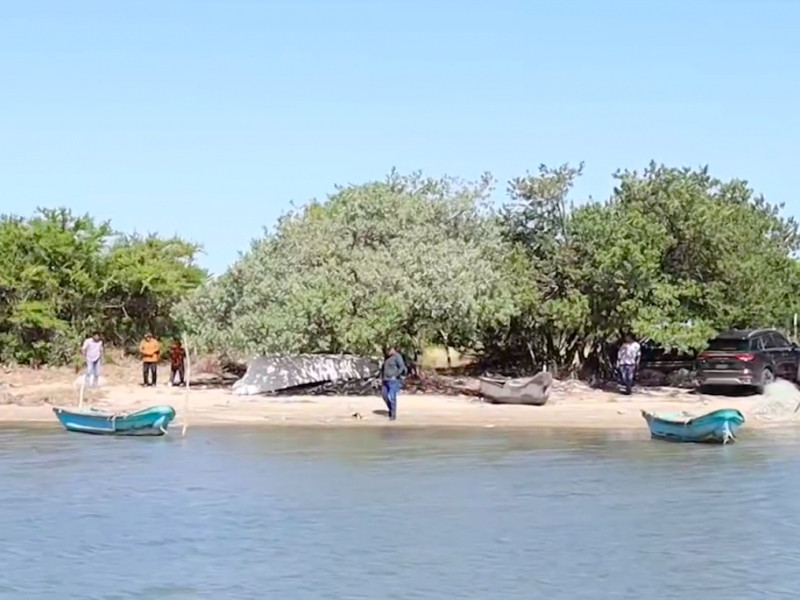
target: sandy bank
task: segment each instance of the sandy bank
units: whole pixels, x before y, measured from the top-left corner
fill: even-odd
[[[736,397],[701,396],[673,390],[635,394],[629,397],[604,392],[562,393],[545,407],[501,406],[489,405],[469,397],[400,394],[399,417],[392,427],[413,426],[500,428],[640,429],[645,426],[639,411],[682,411],[698,414],[720,408],[738,408],[746,415],[749,427],[793,425],[799,422],[793,410],[800,393],[790,384],[783,382],[772,395]],[[222,389],[197,389],[190,392],[187,405],[183,389],[163,387],[148,389],[132,385],[109,385],[102,390],[102,398],[94,398],[90,404],[100,409],[116,411],[130,411],[156,404],[171,404],[178,412],[177,425],[187,418],[190,425],[228,425],[235,424],[285,426],[390,426],[379,397],[240,397]],[[10,389],[15,395],[24,392],[25,402],[0,405],[0,422],[56,423],[51,405],[77,405],[77,391],[68,389],[66,396],[62,383],[60,400],[50,391],[54,384],[28,389]],[[38,395],[47,401],[32,401]]]

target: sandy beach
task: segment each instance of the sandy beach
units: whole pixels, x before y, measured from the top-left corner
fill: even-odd
[[[672,388],[642,389],[630,396],[590,389],[580,381],[558,382],[547,405],[539,407],[489,405],[472,396],[448,396],[400,393],[398,421],[389,423],[381,398],[374,396],[296,396],[290,397],[236,396],[228,388],[197,384],[188,391],[160,384],[157,388],[143,388],[135,383],[136,372],[116,372],[96,390],[87,393],[86,404],[103,410],[130,411],[157,404],[170,404],[177,410],[176,426],[188,421],[189,425],[342,426],[415,426],[490,428],[512,428],[641,429],[644,425],[640,411],[682,411],[697,415],[719,408],[737,408],[745,414],[749,427],[790,426],[800,422],[794,412],[800,393],[792,383],[778,382],[765,395],[709,396]],[[77,406],[80,388],[73,372],[56,370],[46,371],[6,371],[0,386],[0,422],[57,424],[52,412],[52,406]]]

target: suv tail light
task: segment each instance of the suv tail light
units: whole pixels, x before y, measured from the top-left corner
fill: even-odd
[[[739,354],[735,355],[735,359],[736,359],[743,362],[750,362],[754,360],[755,356],[754,354],[750,353],[741,353],[743,354]]]
[[[708,353],[704,352],[701,352],[697,357],[698,359],[703,360],[707,359],[709,357]]]

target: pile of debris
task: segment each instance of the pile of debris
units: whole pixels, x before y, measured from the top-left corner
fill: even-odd
[[[259,357],[250,362],[244,375],[233,386],[233,393],[239,395],[265,395],[273,397],[308,396],[379,396],[381,389],[379,374],[380,363],[378,359],[343,355],[274,355]],[[479,396],[480,381],[475,372],[458,370],[438,371],[424,371],[417,369],[404,381],[403,394],[451,396]],[[596,378],[588,382],[575,379],[556,380],[552,387],[551,397],[553,402],[566,399],[602,400],[604,392],[617,393],[620,386],[616,380]],[[673,394],[694,388],[694,375],[689,369],[679,369],[666,375],[653,370],[643,369],[637,383],[637,391],[645,391],[649,394]],[[532,374],[520,373],[512,376],[520,377]]]
[[[695,374],[692,370],[685,368],[680,368],[673,371],[666,373],[652,369],[642,369],[639,373],[637,379],[638,383],[645,387],[668,387],[686,389],[693,389],[695,386]]]
[[[408,378],[404,385],[404,393],[455,396],[467,395],[468,396],[477,396],[480,388],[480,383],[477,377],[441,374],[434,372],[431,373],[421,372],[418,378]]]
[[[363,379],[332,381],[299,385],[265,393],[264,395],[274,397],[297,396],[367,396],[380,395],[380,380],[376,378]]]
[[[265,395],[275,397],[298,396],[381,396],[381,382],[378,376],[360,379],[332,381],[299,385],[265,393]],[[430,373],[420,372],[418,376],[408,377],[403,383],[403,394],[459,396],[463,395],[474,396],[478,394],[479,384],[477,378],[455,377]]]

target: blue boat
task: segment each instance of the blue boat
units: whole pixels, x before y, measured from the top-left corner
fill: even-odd
[[[129,435],[160,436],[166,434],[169,425],[176,415],[175,409],[170,406],[164,405],[151,407],[132,413],[108,413],[93,409],[83,410],[69,410],[54,406],[53,411],[63,426],[69,431],[93,434],[108,435]]]
[[[682,412],[657,414],[642,410],[642,415],[647,422],[652,438],[669,441],[696,443],[715,443],[724,444],[735,441],[735,437],[738,430],[745,421],[743,414],[737,409],[720,409],[698,417],[693,417]]]

